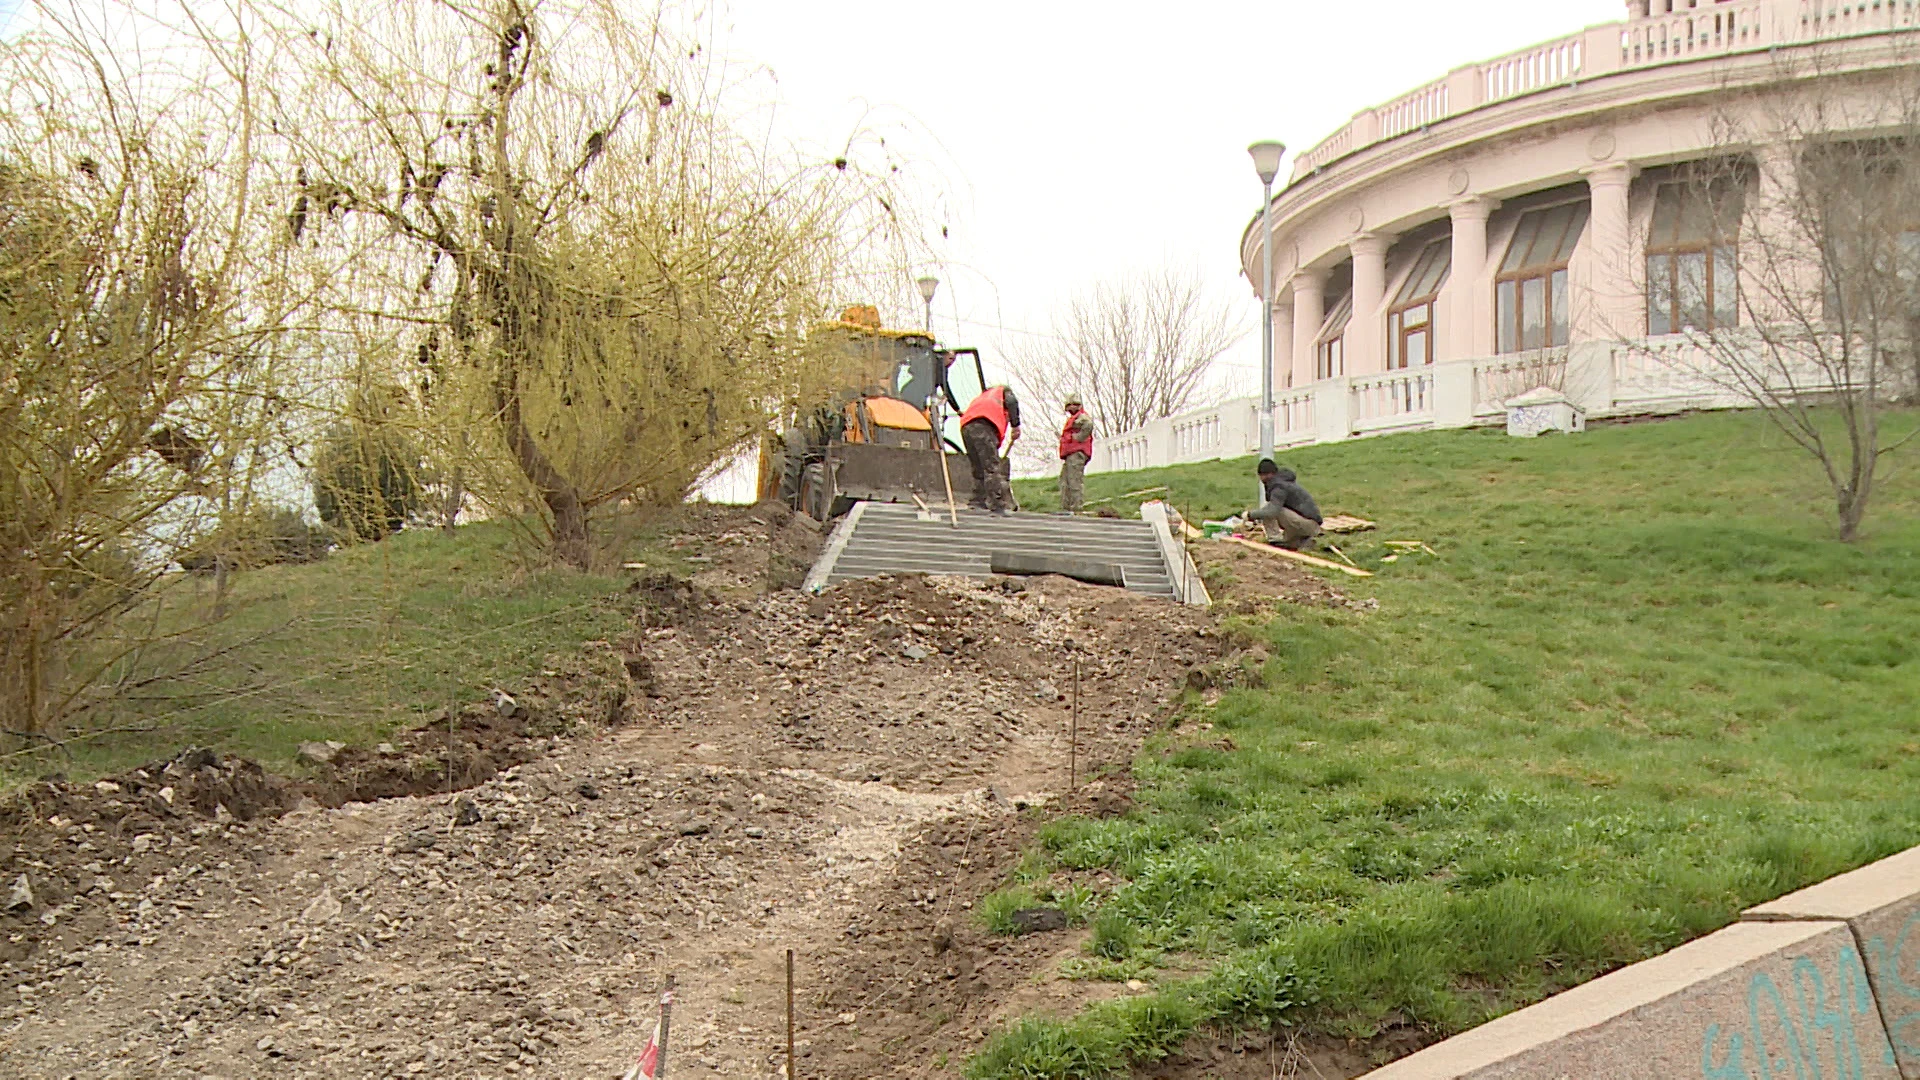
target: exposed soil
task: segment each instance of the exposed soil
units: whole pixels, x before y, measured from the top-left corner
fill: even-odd
[[[785,949],[796,950],[801,1076],[948,1076],[991,1028],[1024,1011],[1067,1012],[1126,987],[1062,980],[1058,962],[1078,952],[1085,931],[1062,929],[1006,939],[986,935],[970,908],[1004,880],[1047,815],[1125,813],[1124,765],[1190,684],[1211,685],[1246,657],[1224,655],[1211,613],[1056,578],[986,583],[915,577],[849,584],[813,598],[792,590],[820,537],[807,522],[765,507],[693,512],[679,546],[700,569],[691,582],[650,574],[634,581],[627,632],[550,663],[542,679],[376,748],[343,748],[314,778],[288,779],[198,749],[98,785],[37,784],[0,813],[13,841],[0,866],[0,904],[22,876],[31,895],[0,914],[0,1075],[28,1077],[620,1076],[647,1036],[665,975],[679,977],[672,1041],[675,1078],[780,1076]],[[1237,595],[1257,604],[1268,586],[1295,603],[1347,602],[1316,577],[1231,556]],[[1066,792],[1076,699],[1078,791]]]

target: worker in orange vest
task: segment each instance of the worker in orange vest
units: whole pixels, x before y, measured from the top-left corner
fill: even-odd
[[[1013,392],[1003,384],[988,388],[973,399],[961,416],[962,441],[968,456],[975,485],[969,508],[990,510],[997,515],[1006,516],[1010,513],[1011,493],[1001,456],[1001,445],[1004,440],[1009,451],[1021,433],[1019,403]]]
[[[1093,422],[1078,395],[1069,395],[1064,403],[1067,419],[1060,436],[1058,451],[1062,464],[1059,482],[1061,510],[1065,514],[1076,514],[1082,509],[1084,496],[1084,479],[1086,467],[1090,461],[1093,444]]]

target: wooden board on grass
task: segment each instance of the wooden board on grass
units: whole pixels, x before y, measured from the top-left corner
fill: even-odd
[[[1322,523],[1322,531],[1330,533],[1352,533],[1375,529],[1376,523],[1356,516],[1344,514],[1336,514],[1327,517]]]
[[[1372,572],[1315,556],[1237,537],[1222,536],[1215,539],[1224,542],[1236,544],[1271,555],[1322,568],[1335,570],[1356,577],[1373,577]]]

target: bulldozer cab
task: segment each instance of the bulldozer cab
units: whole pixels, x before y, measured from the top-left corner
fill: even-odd
[[[946,461],[948,451],[960,453],[959,414],[986,385],[978,349],[941,349],[927,332],[884,330],[874,309],[857,307],[815,331],[815,340],[840,352],[850,383],[830,407],[801,417],[781,438],[778,466],[769,448],[763,448],[761,491],[821,520],[841,514],[854,501],[943,501],[948,479],[961,497],[971,493],[971,475],[963,457],[957,465]]]

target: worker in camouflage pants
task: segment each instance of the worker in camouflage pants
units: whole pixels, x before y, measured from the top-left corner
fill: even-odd
[[[1062,467],[1059,481],[1061,514],[1077,514],[1083,507],[1085,469],[1090,460],[1093,446],[1093,423],[1078,395],[1070,395],[1064,403],[1067,419],[1060,436],[1059,451]]]

